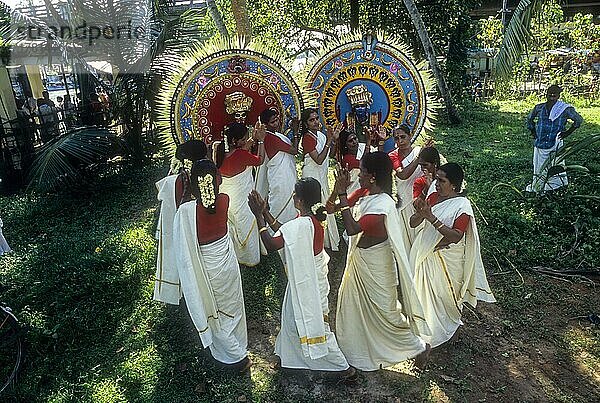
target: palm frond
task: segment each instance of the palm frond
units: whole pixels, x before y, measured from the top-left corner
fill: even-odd
[[[520,196],[518,197],[524,198],[522,192],[516,186],[511,183],[510,183],[501,182],[494,185],[491,190],[492,192],[499,188],[504,187],[514,192]]]
[[[542,166],[542,171],[551,167],[554,165],[562,164],[564,161],[573,157],[585,150],[590,149],[595,143],[600,142],[600,133],[596,133],[577,140],[570,141],[565,145],[551,155]]]
[[[531,40],[532,35],[531,30],[531,22],[534,16],[541,10],[544,0],[521,0],[514,11],[510,21],[505,31],[503,41],[498,55],[496,59],[495,70],[496,76],[500,78],[508,78],[512,73],[513,67],[520,59],[522,55],[527,49]]]
[[[33,188],[39,191],[45,191],[53,188],[58,184],[72,181],[80,175],[80,166],[106,161],[114,150],[120,148],[122,142],[117,136],[107,129],[90,127],[76,130],[47,144],[38,152],[31,169],[29,176],[29,188]]]
[[[589,173],[589,170],[585,167],[581,165],[572,165],[564,166],[564,162],[568,159],[570,159],[583,151],[588,150],[593,147],[596,143],[600,142],[600,133],[596,133],[577,140],[571,141],[550,155],[541,167],[541,172],[546,172],[544,179],[544,184],[553,176],[561,173],[567,171],[583,173]]]

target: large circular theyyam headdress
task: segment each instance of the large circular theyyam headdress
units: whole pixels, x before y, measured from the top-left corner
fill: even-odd
[[[390,130],[404,123],[412,129],[414,142],[424,129],[431,130],[433,126],[433,119],[438,105],[433,94],[434,83],[425,63],[417,64],[408,56],[412,53],[396,39],[383,33],[375,35],[369,34],[362,36],[350,35],[332,43],[329,47],[320,52],[315,63],[307,74],[308,95],[304,98],[316,106],[325,125],[334,127],[339,121],[352,130],[357,126],[382,126]]]
[[[163,77],[162,87],[157,100],[157,123],[164,140],[168,141],[172,138],[176,144],[192,139],[200,139],[208,143],[222,139],[222,133],[225,127],[234,122],[254,125],[263,109],[274,108],[282,118],[282,130],[284,134],[290,132],[292,118],[299,115],[303,107],[300,89],[289,73],[284,53],[255,41],[247,45],[218,39],[208,42],[182,55],[166,55],[156,68]]]

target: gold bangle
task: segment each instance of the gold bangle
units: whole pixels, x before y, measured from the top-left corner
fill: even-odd
[[[340,212],[341,212],[345,210],[349,210],[351,208],[348,206],[344,206],[340,208]]]
[[[261,228],[260,227],[259,234],[268,230],[268,229],[266,226]]]
[[[269,226],[272,226],[276,224],[277,223],[277,219],[274,218],[272,222],[269,223]]]

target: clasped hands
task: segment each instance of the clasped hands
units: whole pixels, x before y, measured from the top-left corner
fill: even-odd
[[[364,127],[363,131],[368,144],[370,145],[373,141],[380,142],[385,141],[388,137],[387,131],[385,127],[380,126],[378,127]]]
[[[412,203],[415,208],[415,214],[420,217],[430,222],[436,221],[436,217],[433,214],[429,205],[426,201],[421,198],[418,198]]]
[[[338,168],[335,175],[335,182],[333,190],[334,194],[338,195],[346,193],[351,181],[350,180],[350,176],[349,172],[347,168]]]
[[[337,141],[341,132],[343,128],[343,127],[342,123],[338,123],[332,128],[331,126],[327,126],[326,134],[327,140],[328,143],[332,141]]]
[[[258,218],[262,216],[264,212],[268,211],[268,204],[256,190],[252,190],[248,197],[248,204],[253,215]]]

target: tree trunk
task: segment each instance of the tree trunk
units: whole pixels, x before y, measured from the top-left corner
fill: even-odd
[[[360,7],[359,0],[350,0],[350,26],[352,30],[358,30],[359,28],[359,15]]]
[[[428,34],[426,27],[414,1],[415,0],[403,0],[413,24],[418,34],[430,66],[438,85],[438,89],[443,100],[450,123],[457,124],[461,122],[461,120],[455,107],[448,87],[444,76],[438,63],[433,45]]]
[[[206,2],[208,11],[210,15],[213,20],[218,31],[223,38],[229,38],[229,34],[227,29],[224,23],[221,12],[218,9],[216,5],[215,0],[207,0]]]
[[[247,0],[232,0],[231,3],[232,11],[236,24],[236,31],[239,38],[245,38],[245,43],[249,43],[251,39],[252,35],[252,31],[251,27],[248,13],[247,8]]]

